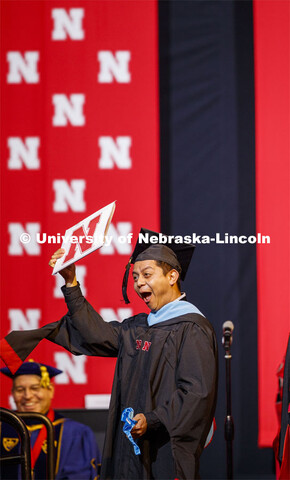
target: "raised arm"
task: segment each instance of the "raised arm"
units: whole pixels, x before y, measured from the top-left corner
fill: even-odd
[[[68,314],[63,317],[59,323],[58,327],[45,337],[49,340],[62,346],[75,355],[83,354],[88,355],[111,356],[117,356],[118,352],[118,340],[120,324],[117,322],[107,323],[102,318],[86,300],[83,296],[76,278],[75,264],[72,264],[59,272],[65,281],[65,285],[62,289],[68,309]],[[65,249],[58,249],[52,256],[48,264],[53,268],[57,260],[62,257],[65,252]]]
[[[77,285],[76,272],[75,265],[74,263],[61,270],[59,273],[64,279],[65,281],[66,287],[72,287]],[[60,248],[53,254],[49,262],[49,265],[53,268],[55,267],[56,261],[64,255],[65,251],[64,249]]]
[[[20,367],[22,363],[37,345],[41,340],[45,338],[63,347],[75,355],[86,354],[84,355],[107,356],[115,357],[118,355],[119,343],[119,336],[121,325],[119,322],[105,322],[102,318],[86,300],[82,294],[76,279],[75,268],[74,263],[60,272],[67,284],[62,288],[69,311],[60,321],[48,324],[39,329],[22,331],[14,331],[8,334],[5,338],[1,340],[1,357],[13,374]],[[60,249],[52,255],[49,264],[53,268],[57,259],[61,257],[64,253],[64,249]]]

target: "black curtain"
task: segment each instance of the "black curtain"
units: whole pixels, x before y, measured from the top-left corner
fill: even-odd
[[[163,233],[185,235],[190,234],[215,236],[218,232],[223,239],[225,235],[255,235],[255,174],[254,107],[253,32],[252,1],[159,1],[160,99],[161,144],[161,229]],[[197,244],[191,267],[184,286],[190,301],[200,309],[214,325],[219,342],[220,375],[218,402],[216,414],[217,428],[213,442],[203,453],[201,461],[201,475],[203,479],[226,479],[226,454],[224,436],[224,421],[226,410],[224,352],[221,344],[222,326],[226,320],[231,320],[235,326],[232,349],[232,408],[235,425],[234,454],[234,478],[263,479],[275,477],[272,449],[257,449],[258,422],[257,391],[257,311],[256,288],[256,249],[254,244],[212,244]]]

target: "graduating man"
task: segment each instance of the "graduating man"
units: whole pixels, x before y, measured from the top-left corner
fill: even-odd
[[[8,368],[2,368],[0,372],[13,379],[12,394],[18,412],[33,412],[45,414],[54,425],[55,437],[55,478],[59,480],[63,479],[70,480],[92,480],[97,478],[97,465],[100,461],[100,455],[93,432],[89,427],[60,415],[52,409],[51,405],[54,394],[54,386],[50,379],[63,372],[53,367],[32,361],[28,361],[22,364],[13,376]],[[38,420],[25,419],[30,434],[32,471],[34,480],[46,479],[46,458],[47,454],[46,429]],[[19,452],[19,438],[13,427],[5,423],[1,423],[1,456],[13,455]],[[21,478],[20,466],[16,464],[1,463],[1,478],[7,480]]]
[[[199,459],[212,423],[216,403],[217,383],[217,349],[215,336],[212,326],[196,307],[187,301],[180,289],[180,277],[183,281],[195,246],[171,243],[167,245],[156,243],[157,233],[142,229],[139,235],[139,240],[148,234],[149,240],[145,242],[138,241],[126,269],[123,284],[123,297],[128,301],[126,289],[130,266],[134,264],[133,273],[134,289],[150,310],[149,314],[141,313],[121,322],[105,322],[83,296],[75,276],[75,266],[71,265],[60,272],[66,283],[62,288],[69,311],[60,321],[30,332],[21,332],[23,341],[19,345],[19,332],[13,332],[4,339],[2,357],[12,367],[13,362],[22,361],[41,338],[46,338],[75,354],[117,357],[100,478],[125,480],[148,479],[198,479]],[[121,419],[123,409],[133,408],[135,425],[131,431],[131,440],[135,439],[140,449],[139,455],[125,436]],[[65,253],[61,248],[52,257],[49,263],[53,268],[58,258]]]

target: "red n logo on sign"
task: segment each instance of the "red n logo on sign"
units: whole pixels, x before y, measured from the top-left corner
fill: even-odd
[[[100,215],[91,220],[88,226],[86,232],[83,225],[76,229],[71,236],[78,237],[79,241],[76,243],[71,243],[70,248],[63,262],[64,263],[71,259],[75,256],[76,250],[78,247],[82,253],[92,247],[92,242],[87,242],[87,236],[93,237],[100,219]],[[80,241],[80,237],[82,237],[81,239]]]

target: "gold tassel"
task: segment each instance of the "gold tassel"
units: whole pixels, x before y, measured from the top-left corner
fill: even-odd
[[[50,378],[46,367],[44,366],[40,366],[41,374],[41,380],[40,385],[44,388],[48,388],[50,385]]]

